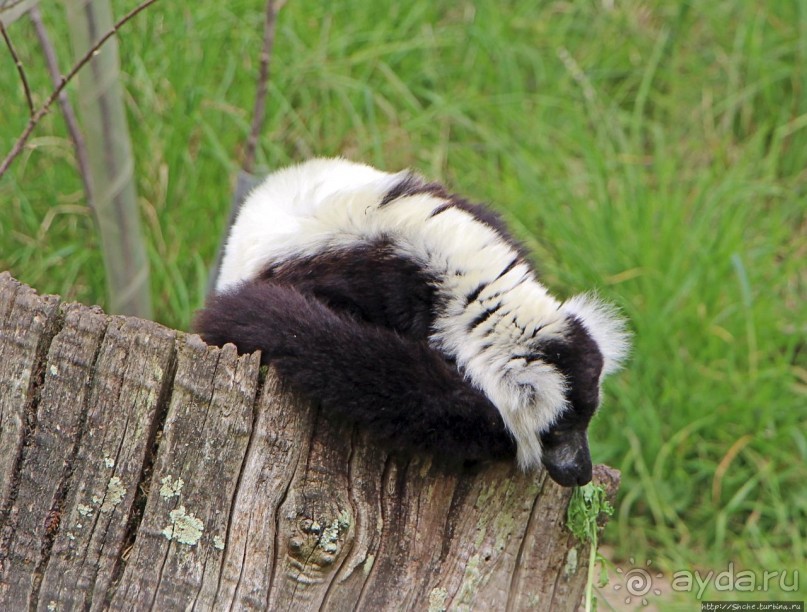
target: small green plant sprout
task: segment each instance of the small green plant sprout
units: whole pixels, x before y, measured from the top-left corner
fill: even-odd
[[[567,512],[567,527],[576,538],[583,544],[590,543],[590,548],[585,599],[585,612],[596,610],[596,600],[593,596],[594,568],[598,557],[598,536],[599,530],[598,519],[603,513],[609,516],[613,514],[614,509],[607,499],[605,489],[601,486],[590,483],[584,486],[576,488],[572,495]],[[603,574],[606,581],[608,575]]]

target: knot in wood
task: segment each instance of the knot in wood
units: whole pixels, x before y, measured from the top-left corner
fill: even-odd
[[[317,520],[307,517],[302,517],[297,521],[295,533],[290,536],[289,543],[289,556],[301,565],[309,567],[326,568],[334,563],[342,551],[345,539],[352,523],[351,516],[347,511],[343,511],[339,516],[331,519],[323,519]]]

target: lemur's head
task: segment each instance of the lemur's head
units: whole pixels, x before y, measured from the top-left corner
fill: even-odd
[[[541,342],[542,361],[553,366],[563,375],[565,382],[565,408],[547,431],[541,432],[542,462],[553,480],[564,486],[584,485],[592,478],[592,463],[588,443],[587,428],[600,403],[601,397],[600,389],[603,378],[619,368],[628,351],[629,339],[624,320],[609,306],[590,296],[575,296],[561,307],[565,319],[562,333]]]

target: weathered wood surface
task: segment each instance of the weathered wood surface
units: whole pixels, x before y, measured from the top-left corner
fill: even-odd
[[[327,420],[310,404],[284,389],[271,370],[261,372],[257,355],[238,357],[231,346],[220,350],[205,346],[199,338],[138,319],[104,315],[99,309],[61,302],[54,296],[40,296],[5,273],[0,274],[0,610],[147,609],[441,610],[445,609],[576,610],[585,584],[587,550],[563,527],[570,493],[540,474],[522,474],[511,464],[497,464],[470,475],[452,472],[424,457],[392,457],[352,427]],[[618,486],[618,472],[598,465],[594,476],[613,494]]]

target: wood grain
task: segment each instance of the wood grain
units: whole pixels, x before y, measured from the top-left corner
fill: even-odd
[[[0,609],[273,610],[469,610],[574,610],[578,607],[586,580],[587,546],[578,543],[564,526],[571,490],[559,487],[541,472],[525,474],[506,462],[468,473],[453,471],[425,456],[392,456],[355,427],[323,418],[316,407],[286,388],[271,368],[260,368],[258,355],[238,356],[233,347],[209,348],[197,337],[139,319],[107,316],[97,308],[62,303],[54,296],[41,296],[3,273],[0,285]],[[619,484],[618,471],[597,465],[594,476],[613,497]]]

